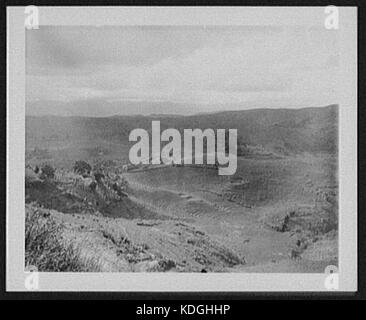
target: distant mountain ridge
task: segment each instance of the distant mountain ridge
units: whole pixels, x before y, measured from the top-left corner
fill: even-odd
[[[338,144],[338,105],[330,105],[325,107],[317,107],[298,109],[257,109],[238,111],[224,111],[215,113],[199,114],[187,116],[177,115],[166,115],[156,114],[149,116],[134,116],[88,117],[74,116],[70,117],[60,116],[26,116],[26,139],[34,141],[59,140],[79,141],[85,139],[91,140],[95,139],[119,143],[128,143],[128,138],[130,131],[136,128],[143,128],[150,132],[152,120],[161,120],[161,130],[168,128],[175,128],[181,131],[187,128],[237,129],[240,140],[244,144],[260,145],[266,148],[282,153],[317,152],[336,152]]]

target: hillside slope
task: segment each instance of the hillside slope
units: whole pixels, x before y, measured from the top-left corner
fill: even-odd
[[[280,153],[293,153],[308,152],[312,153],[323,152],[335,153],[337,149],[338,111],[338,105],[331,105],[326,107],[297,109],[259,109],[240,111],[228,111],[217,113],[186,116],[157,115],[153,116],[120,116],[91,118],[93,117],[69,117],[47,116],[40,117],[26,116],[26,138],[27,148],[40,147],[47,145],[52,146],[60,142],[72,144],[76,143],[82,148],[81,141],[92,141],[101,145],[105,142],[123,144],[128,144],[128,136],[131,130],[139,127],[151,131],[151,120],[161,120],[161,130],[168,128],[174,128],[181,130],[188,128],[214,128],[238,129],[239,138],[241,143],[261,146]]]

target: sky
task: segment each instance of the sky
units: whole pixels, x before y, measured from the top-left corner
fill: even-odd
[[[95,100],[121,104],[121,114],[125,102],[153,102],[178,103],[197,106],[197,112],[210,109],[214,110],[235,105],[235,109],[268,108],[294,108],[320,106],[336,103],[339,84],[339,46],[337,32],[318,27],[305,27],[237,26],[233,27],[207,26],[104,26],[100,27],[82,26],[42,26],[37,30],[28,30],[26,34],[26,102],[56,101],[62,103],[75,103]],[[49,113],[57,112],[49,106]]]

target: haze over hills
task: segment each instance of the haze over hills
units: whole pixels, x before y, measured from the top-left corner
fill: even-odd
[[[95,139],[124,144],[128,143],[128,138],[130,131],[136,128],[143,128],[150,132],[152,120],[161,120],[161,130],[168,128],[175,128],[179,130],[191,128],[211,129],[226,128],[238,129],[238,135],[241,143],[256,145],[260,145],[268,149],[286,153],[311,152],[336,152],[338,140],[337,136],[338,128],[338,105],[330,105],[325,107],[296,109],[257,109],[238,111],[227,111],[215,113],[199,114],[187,116],[177,115],[164,115],[158,114],[147,116],[137,116],[87,117],[73,116],[69,117],[59,116],[26,116],[26,133],[27,141],[39,142],[47,140],[60,141],[72,141],[76,142],[84,139],[91,140]]]
[[[145,116],[154,115],[170,115],[174,116],[181,115],[192,115],[212,113],[219,113],[225,110],[234,111],[238,111],[258,109],[300,109],[309,105],[289,103],[279,100],[274,99],[257,101],[250,101],[243,103],[212,103],[208,104],[166,101],[152,100],[153,101],[139,100],[109,101],[104,99],[90,99],[68,101],[50,100],[35,100],[26,102],[26,115],[35,116],[50,116],[48,115],[63,116],[100,117],[141,115]]]
[[[47,100],[26,102],[26,114],[29,115],[44,116],[48,115],[67,116],[101,117],[119,115],[134,115],[165,114],[192,114],[197,113],[197,106],[180,103],[156,101],[157,102],[139,101],[119,101],[111,102],[101,99],[86,99],[67,102]]]

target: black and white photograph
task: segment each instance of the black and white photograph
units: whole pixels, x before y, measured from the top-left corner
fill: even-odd
[[[8,7],[9,72],[8,137],[8,188],[15,191],[8,193],[8,219],[18,219],[8,223],[8,252],[9,284],[16,290],[66,290],[110,290],[114,291],[181,290],[271,291],[292,290],[301,291],[356,290],[357,192],[356,186],[357,92],[357,12],[355,8],[322,7],[174,8],[114,8],[92,7],[78,15],[78,8]],[[15,280],[15,268],[24,275]],[[22,52],[16,53],[17,43],[21,43]],[[96,281],[86,283],[88,276]]]

